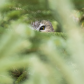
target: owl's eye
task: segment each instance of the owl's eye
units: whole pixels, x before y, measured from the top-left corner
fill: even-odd
[[[45,26],[41,26],[40,29],[41,30],[45,30]]]

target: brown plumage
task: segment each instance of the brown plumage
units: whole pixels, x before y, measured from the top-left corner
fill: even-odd
[[[41,32],[54,32],[53,26],[52,26],[51,22],[50,22],[46,20],[41,20],[43,21],[36,21],[32,23],[32,25],[33,29],[34,29]]]

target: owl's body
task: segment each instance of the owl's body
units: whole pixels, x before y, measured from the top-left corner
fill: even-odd
[[[34,29],[41,32],[54,32],[53,26],[52,26],[51,22],[50,22],[46,20],[41,20],[43,21],[36,21],[32,23],[32,25],[33,29]]]

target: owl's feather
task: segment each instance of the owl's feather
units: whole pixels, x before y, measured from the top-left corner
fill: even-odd
[[[38,31],[45,32],[54,32],[53,26],[52,26],[51,22],[46,20],[41,20],[43,21],[36,21],[32,23],[33,30],[34,29]],[[45,27],[42,31],[42,28],[41,27]],[[40,30],[40,28],[41,28],[41,29]]]

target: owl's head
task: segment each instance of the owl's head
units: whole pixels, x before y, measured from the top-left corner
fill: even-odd
[[[50,22],[46,20],[41,20],[43,21],[36,21],[32,23],[32,25],[33,29],[34,29],[41,32],[54,32],[53,26],[52,26],[51,22]]]

